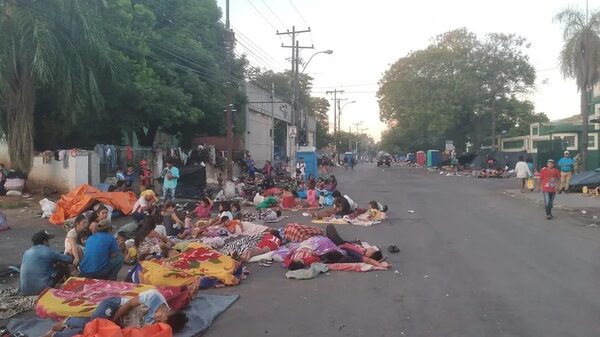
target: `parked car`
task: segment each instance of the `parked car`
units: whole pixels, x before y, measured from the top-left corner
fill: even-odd
[[[385,165],[390,168],[392,159],[391,156],[388,154],[384,154],[379,156],[378,155],[377,163],[377,167],[383,166]]]

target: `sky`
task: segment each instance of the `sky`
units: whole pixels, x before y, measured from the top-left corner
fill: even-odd
[[[347,131],[352,124],[362,122],[361,128],[378,140],[386,126],[379,119],[379,108],[376,95],[377,83],[390,65],[413,50],[425,48],[435,36],[450,30],[465,27],[479,36],[494,32],[513,33],[523,36],[532,44],[527,53],[537,72],[536,88],[529,98],[535,105],[535,112],[545,112],[551,120],[572,116],[579,112],[579,97],[574,80],[563,78],[558,67],[558,56],[563,42],[560,24],[552,22],[554,15],[566,7],[585,10],[585,0],[452,0],[428,0],[422,1],[389,0],[230,0],[230,20],[237,39],[236,52],[247,56],[252,65],[279,71],[290,68],[291,49],[280,47],[292,43],[289,36],[277,36],[276,31],[285,31],[295,26],[297,30],[311,29],[310,33],[299,34],[298,39],[303,47],[314,45],[314,49],[303,49],[300,56],[306,61],[315,52],[332,49],[334,54],[317,54],[304,71],[313,77],[313,96],[332,98],[326,91],[336,89],[345,91],[342,97],[357,102],[345,105],[342,111],[342,129]],[[600,0],[589,0],[589,10],[600,9]],[[217,0],[220,7],[225,11],[225,0]],[[329,121],[333,123],[333,110]]]

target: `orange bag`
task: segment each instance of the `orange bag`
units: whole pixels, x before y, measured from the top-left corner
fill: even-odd
[[[135,328],[131,327],[122,329],[116,324],[110,320],[98,318],[86,324],[83,334],[77,335],[74,337],[172,337],[171,327],[169,325],[162,323],[157,323],[140,328]]]

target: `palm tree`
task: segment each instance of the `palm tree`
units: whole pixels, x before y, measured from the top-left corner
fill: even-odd
[[[74,120],[77,113],[92,106],[98,106],[102,101],[94,75],[109,62],[109,50],[107,42],[99,25],[103,8],[101,0],[62,0],[58,1],[38,0],[0,0],[0,117],[8,145],[12,166],[25,172],[29,171],[32,165],[34,132],[34,114],[36,102],[36,91],[42,89],[52,93],[60,104],[59,108]]]
[[[589,15],[573,9],[566,9],[556,15],[555,20],[563,25],[563,35],[564,45],[560,55],[560,67],[564,77],[575,79],[580,93],[580,103],[582,122],[582,140],[579,146],[583,164],[586,168],[587,160],[589,103],[588,102],[588,92],[593,89],[600,76],[599,68],[600,66],[600,11],[595,11]]]

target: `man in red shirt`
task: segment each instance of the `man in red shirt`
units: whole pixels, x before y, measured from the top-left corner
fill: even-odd
[[[548,220],[553,219],[552,210],[555,196],[560,182],[561,176],[559,171],[555,167],[555,163],[553,159],[548,159],[547,166],[542,169],[540,173],[540,185],[543,192],[546,215]]]

